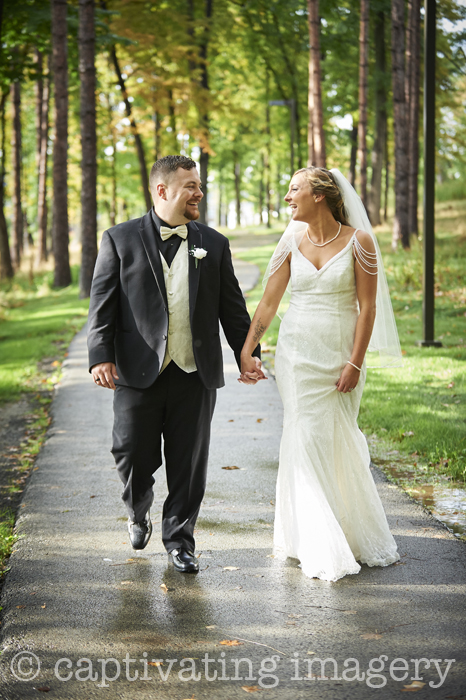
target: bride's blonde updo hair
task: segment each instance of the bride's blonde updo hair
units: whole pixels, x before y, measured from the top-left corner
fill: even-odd
[[[330,171],[319,167],[312,166],[295,171],[294,175],[302,174],[310,186],[313,195],[324,195],[328,207],[335,220],[339,222],[343,225],[349,225],[341,193]]]

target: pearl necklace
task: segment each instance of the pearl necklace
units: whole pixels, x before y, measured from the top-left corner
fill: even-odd
[[[337,234],[331,239],[322,244],[318,244],[316,243],[310,238],[309,233],[309,228],[306,229],[306,234],[308,239],[314,246],[319,247],[323,247],[329,244],[335,240],[340,235],[342,225],[340,221],[339,224],[339,228]]]

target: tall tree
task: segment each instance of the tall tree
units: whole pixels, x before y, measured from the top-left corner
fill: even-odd
[[[13,120],[11,141],[12,151],[12,171],[13,177],[12,200],[12,246],[13,260],[17,269],[20,265],[23,246],[24,227],[22,205],[22,190],[21,186],[22,176],[21,131],[21,89],[19,80],[15,80],[11,86],[11,97],[13,113]]]
[[[97,255],[97,162],[95,93],[96,87],[95,50],[95,0],[79,0],[79,66],[81,86],[80,103],[82,158],[81,219],[81,233],[82,251],[80,275],[80,297],[85,298],[89,296],[94,268]]]
[[[395,176],[394,180],[395,198],[395,211],[392,241],[392,247],[396,248],[399,239],[405,249],[409,248],[408,204],[409,200],[408,179],[409,164],[408,157],[408,132],[407,109],[405,89],[405,43],[404,0],[392,0],[391,15],[391,29],[392,83],[393,98],[395,157]]]
[[[144,148],[142,140],[138,130],[136,122],[132,114],[132,108],[129,100],[125,82],[121,72],[116,51],[116,47],[113,45],[110,50],[111,57],[116,74],[118,83],[120,87],[127,117],[130,121],[132,133],[135,141],[140,170],[143,193],[146,209],[150,210],[152,206],[152,202],[149,187],[149,181],[147,168]]]
[[[11,279],[14,275],[14,271],[12,263],[9,244],[7,224],[4,213],[4,196],[5,164],[5,105],[8,93],[6,90],[1,95],[0,110],[1,132],[1,150],[0,173],[0,280]]]
[[[309,72],[309,89],[312,90],[311,112],[309,116],[309,122],[312,126],[312,152],[308,152],[308,157],[312,164],[321,167],[326,167],[326,159],[325,136],[323,126],[323,112],[321,82],[320,51],[320,33],[319,0],[308,0],[309,32],[310,53]]]
[[[385,30],[385,12],[381,10],[376,13],[374,25],[375,62],[375,133],[372,154],[372,174],[369,201],[369,214],[371,222],[374,226],[381,224],[380,210],[381,206],[382,184],[382,174],[384,161],[387,125],[387,101],[386,78],[386,53]]]
[[[204,196],[199,205],[200,217],[200,222],[207,223],[208,201],[208,171],[210,150],[209,139],[209,123],[210,117],[208,108],[209,96],[209,85],[208,62],[207,57],[209,44],[210,30],[210,26],[213,9],[213,0],[205,0],[205,22],[199,49],[199,55],[201,66],[201,75],[200,84],[202,91],[200,113],[200,173],[201,185],[203,189]]]
[[[38,131],[38,137],[39,143],[36,149],[39,157],[38,162],[38,229],[37,252],[36,263],[39,264],[47,260],[48,255],[47,244],[47,226],[48,216],[47,193],[48,140],[49,128],[49,118],[50,84],[51,75],[49,70],[42,80],[40,112],[40,125]],[[49,65],[50,59],[47,60]]]
[[[408,134],[409,186],[408,225],[410,234],[418,235],[418,181],[419,159],[419,95],[420,73],[420,0],[408,0],[408,24],[406,58],[406,99],[408,107]]]
[[[51,0],[52,24],[52,39],[55,109],[55,135],[53,151],[53,208],[52,241],[54,260],[54,286],[59,287],[68,286],[71,282],[71,273],[69,261],[69,233],[68,210],[67,166],[68,146],[68,57],[67,34],[67,0]]]
[[[234,153],[234,172],[235,194],[236,221],[236,226],[237,228],[241,226],[241,166],[238,155],[237,153]]]
[[[359,46],[359,116],[358,139],[358,154],[360,177],[360,194],[363,204],[367,209],[367,99],[368,61],[369,31],[369,0],[360,0],[360,23]]]

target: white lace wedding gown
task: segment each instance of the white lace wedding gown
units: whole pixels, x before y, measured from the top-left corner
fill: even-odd
[[[280,328],[275,361],[276,378],[284,407],[284,429],[281,444],[277,485],[274,550],[276,556],[297,558],[306,576],[334,581],[348,574],[357,574],[361,568],[357,561],[373,566],[386,566],[399,559],[395,542],[389,530],[385,514],[370,471],[370,456],[365,438],[356,423],[366,375],[365,363],[358,384],[353,392],[345,394],[338,392],[335,385],[352,351],[358,312],[354,273],[353,236],[345,247],[319,270],[296,248],[291,254],[291,301]]]

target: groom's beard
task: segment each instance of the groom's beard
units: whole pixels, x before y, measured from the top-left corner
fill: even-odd
[[[200,215],[199,209],[193,209],[188,205],[187,205],[184,212],[183,216],[187,219],[193,221],[198,219]]]

